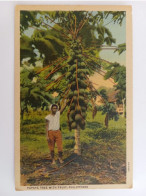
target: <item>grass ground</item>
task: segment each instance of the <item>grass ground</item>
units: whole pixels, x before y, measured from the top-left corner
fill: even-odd
[[[86,129],[81,131],[81,140],[82,156],[76,156],[73,152],[74,144],[74,131],[69,131],[67,125],[66,111],[61,117],[61,126],[63,139],[64,159],[65,163],[71,161],[69,164],[63,167],[57,162],[56,166],[52,167],[49,152],[48,145],[46,139],[45,126],[45,122],[44,118],[47,114],[47,112],[36,111],[28,114],[24,114],[24,119],[21,123],[21,154],[20,152],[21,160],[21,183],[23,186],[36,185],[60,185],[83,184],[121,184],[126,183],[126,137],[125,118],[120,117],[118,121],[110,121],[108,130],[104,127],[104,116],[99,111],[93,120],[92,117],[91,112],[88,112],[86,125]],[[55,148],[56,159],[57,161],[57,148]]]

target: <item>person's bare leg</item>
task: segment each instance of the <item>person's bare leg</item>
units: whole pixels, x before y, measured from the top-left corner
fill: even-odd
[[[62,160],[63,152],[62,138],[62,136],[61,131],[57,131],[56,134],[56,142],[58,150],[58,158],[60,163],[61,163],[65,162]]]
[[[54,151],[51,151],[51,155],[52,163],[50,164],[56,164],[54,156]]]
[[[47,133],[49,133],[48,137],[49,137],[48,145],[49,145],[50,152],[52,163],[53,164],[55,164],[54,152],[55,142],[54,132],[50,131]]]
[[[60,150],[59,155],[59,161],[61,164],[65,162],[62,160],[62,152]]]

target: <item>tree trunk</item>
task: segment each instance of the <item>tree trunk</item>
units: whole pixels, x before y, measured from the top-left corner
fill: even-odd
[[[78,126],[76,130],[75,128],[75,142],[74,153],[79,154],[77,155],[81,155],[81,149],[80,136],[80,130]]]
[[[109,114],[107,112],[105,119],[105,124],[106,128],[108,128],[109,116]]]

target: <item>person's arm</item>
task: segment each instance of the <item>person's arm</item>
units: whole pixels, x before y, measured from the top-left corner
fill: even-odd
[[[64,103],[61,107],[60,103],[58,104],[59,108],[60,114],[62,114],[66,107],[66,103]]]

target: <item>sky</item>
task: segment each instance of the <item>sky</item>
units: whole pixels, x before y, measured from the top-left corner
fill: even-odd
[[[104,22],[103,26],[104,24],[111,32],[114,39],[116,39],[116,43],[114,45],[113,43],[113,47],[115,45],[116,46],[123,43],[126,43],[126,21],[125,17],[121,26],[120,25],[116,23],[114,25],[114,22],[111,22],[111,18],[109,16]],[[114,53],[114,50],[102,50],[100,53],[100,57],[108,61],[113,62],[117,62],[121,64],[121,65],[125,65],[126,67],[126,52],[123,52],[123,53],[119,55],[118,52]],[[30,28],[29,29],[25,31],[25,33],[27,36],[31,36],[34,30],[35,29]],[[92,13],[94,14],[97,12]],[[52,25],[51,23],[50,25]]]
[[[116,44],[116,46],[123,43],[126,43],[126,20],[124,19],[122,24],[121,26],[118,24],[114,24],[113,22],[105,26],[108,28],[109,28],[112,34],[113,38],[117,39],[116,40],[115,46]],[[106,60],[113,62],[118,62],[122,65],[125,65],[126,67],[126,52],[123,52],[123,53],[119,55],[118,52],[114,53],[113,50],[104,50],[100,52],[100,57]]]

